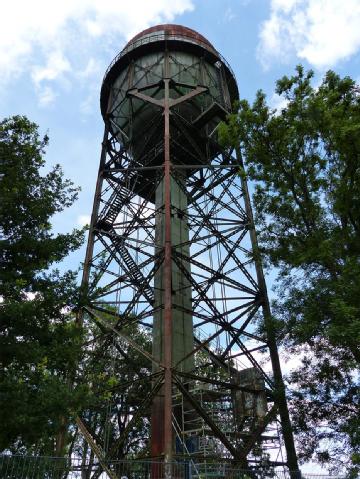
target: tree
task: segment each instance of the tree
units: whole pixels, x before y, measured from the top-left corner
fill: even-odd
[[[123,339],[117,336],[112,330],[100,329],[92,323],[89,317],[85,317],[88,335],[88,343],[82,364],[82,377],[91,387],[91,396],[88,408],[82,409],[82,418],[89,430],[112,460],[122,460],[146,455],[149,440],[150,410],[144,410],[138,420],[134,424],[125,440],[118,444],[116,449],[111,449],[122,434],[141,404],[151,391],[151,382],[148,377],[152,374],[150,361],[137,350],[131,346]],[[117,328],[134,342],[144,351],[150,354],[152,345],[151,334],[147,332],[135,322],[130,325]],[[114,308],[108,307],[114,314],[101,312],[101,317],[115,329],[119,318]],[[89,452],[86,442],[80,438],[79,450],[84,460]]]
[[[1,232],[0,237],[0,392],[0,450],[7,450],[50,455],[54,453],[54,438],[60,426],[61,417],[74,414],[84,395],[84,388],[80,385],[70,392],[66,379],[69,369],[74,368],[78,359],[81,331],[75,325],[70,311],[78,302],[78,289],[76,285],[76,273],[69,271],[62,274],[57,270],[49,271],[53,264],[59,262],[83,243],[83,231],[76,230],[68,234],[52,234],[51,217],[68,207],[75,201],[78,191],[69,180],[65,180],[59,164],[43,176],[40,171],[45,164],[44,155],[48,139],[47,135],[40,137],[37,125],[22,116],[3,119],[0,125],[0,186],[1,190],[0,213]]]
[[[360,89],[350,77],[341,78],[329,70],[317,90],[311,83],[314,74],[298,66],[294,77],[284,77],[277,82],[276,93],[285,99],[285,105],[280,111],[272,110],[268,105],[264,93],[259,91],[252,106],[245,100],[240,101],[238,112],[230,117],[220,130],[221,141],[238,149],[247,167],[247,173],[242,167],[239,174],[246,174],[253,183],[255,216],[262,251],[267,266],[278,269],[277,296],[273,309],[274,318],[283,346],[292,353],[305,351],[302,366],[289,379],[293,386],[291,407],[300,456],[304,459],[314,458],[333,467],[345,465],[354,476],[360,468],[360,438],[359,431],[360,403],[359,396],[360,323]]]

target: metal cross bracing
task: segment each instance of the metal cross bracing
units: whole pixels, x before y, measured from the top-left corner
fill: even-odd
[[[184,184],[182,171],[191,167],[172,167],[172,176],[184,191],[188,201],[187,212],[172,208],[172,214],[184,217],[189,227],[190,256],[185,259],[179,250],[183,244],[172,245],[172,258],[189,281],[192,292],[192,307],[190,312],[193,317],[195,344],[192,354],[199,357],[195,370],[191,373],[181,372],[181,361],[173,367],[173,388],[182,398],[182,413],[189,416],[201,431],[198,437],[213,444],[213,450],[203,454],[201,448],[194,454],[218,458],[219,451],[223,457],[256,464],[260,459],[249,454],[254,445],[260,442],[264,444],[278,442],[278,436],[266,434],[267,425],[276,421],[275,407],[272,403],[273,378],[263,368],[256,353],[268,349],[266,337],[255,332],[253,322],[263,302],[254,267],[254,257],[249,236],[250,223],[244,207],[243,192],[238,174],[237,160],[227,152],[215,159],[211,165],[194,168]],[[126,329],[135,323],[151,331],[154,312],[154,274],[163,260],[164,252],[155,250],[155,216],[159,213],[151,202],[134,192],[138,174],[135,162],[122,151],[113,149],[114,138],[109,135],[105,144],[106,160],[100,174],[103,183],[91,232],[94,236],[94,252],[87,259],[89,269],[94,272],[90,287],[90,296],[96,291],[95,298],[86,310],[104,332],[104,348],[109,347],[110,338],[118,337],[128,347],[136,349],[148,360],[148,372],[138,371],[139,381],[150,383],[158,377],[144,403],[137,405],[139,414],[149,416],[149,406],[163,380],[162,373],[152,374],[153,356],[127,336]],[[234,391],[242,391],[241,386],[234,384],[233,371],[243,357],[245,367],[255,367],[261,374],[267,389],[269,409],[260,425],[258,416],[237,418],[234,413]],[[116,457],[116,449],[126,438],[130,425],[114,442],[109,451],[109,458]],[[152,172],[157,179],[147,191],[147,197],[152,197],[161,178],[161,168],[152,168]],[[180,424],[183,445],[194,433],[185,420]],[[219,396],[226,397],[226,408],[220,406],[221,413],[215,414]],[[133,383],[125,385],[126,393],[130,394]],[[191,266],[191,275],[184,265],[187,260]],[[120,356],[127,360],[126,355],[119,345]],[[191,409],[183,407],[184,401],[191,404]],[[212,376],[215,370],[220,377],[215,380]],[[203,401],[205,390],[210,399]],[[205,355],[208,360],[200,362]]]
[[[179,64],[178,72],[170,78],[166,64],[178,61],[166,51],[145,68],[134,63],[112,89],[108,110],[83,275],[83,285],[89,299],[80,316],[89,328],[89,338],[85,349],[85,369],[99,371],[109,382],[93,380],[94,404],[84,412],[78,422],[88,438],[82,446],[86,456],[98,456],[99,467],[91,477],[99,477],[106,461],[125,458],[127,453],[141,453],[170,463],[178,458],[189,457],[194,461],[230,460],[244,467],[264,467],[264,457],[274,465],[288,465],[291,470],[298,470],[276,343],[255,232],[246,180],[238,171],[243,162],[235,150],[223,148],[217,141],[216,126],[226,112],[227,105],[217,96],[216,79],[201,58],[189,68]],[[208,79],[208,86],[199,85],[195,77],[199,68]],[[156,78],[155,66],[165,61],[165,75]],[[194,85],[180,80],[184,67],[188,76],[194,76]],[[135,126],[140,113],[147,123]],[[282,458],[281,441],[284,441],[287,458]],[[130,79],[138,77],[139,88],[135,88]],[[141,422],[141,435],[133,435]],[[189,116],[189,111],[196,111],[203,104],[195,116]]]

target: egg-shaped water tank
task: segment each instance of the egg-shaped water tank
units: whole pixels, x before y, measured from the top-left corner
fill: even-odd
[[[163,131],[161,126],[163,119],[164,81],[169,80],[169,97],[172,117],[171,128],[171,139],[176,148],[171,148],[172,163],[196,164],[210,161],[218,152],[216,145],[211,140],[217,125],[226,116],[238,94],[235,78],[226,62],[207,40],[195,31],[179,25],[158,25],[142,32],[134,37],[114,60],[106,72],[101,93],[101,108],[104,119],[109,119],[111,131],[132,157],[141,164],[150,166],[163,163],[162,145]],[[186,123],[187,129],[194,132],[193,138],[189,138],[189,132],[185,134],[181,126],[176,126],[176,118]],[[190,155],[189,150],[197,150],[197,155]]]

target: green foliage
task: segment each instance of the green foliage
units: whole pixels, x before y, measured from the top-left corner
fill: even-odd
[[[151,391],[151,381],[147,377],[152,373],[150,361],[124,340],[108,330],[99,335],[99,329],[86,314],[85,318],[89,346],[84,353],[84,357],[81,363],[82,380],[90,386],[89,404],[81,410],[81,416],[84,420],[88,429],[98,440],[105,451],[109,452],[141,404]],[[134,423],[125,440],[119,444],[117,449],[113,454],[112,459],[135,458],[145,456],[148,452],[150,429],[150,412],[149,407]],[[144,351],[151,354],[152,342],[151,335],[144,330],[135,322],[130,325],[127,321],[126,326],[121,324],[117,327],[124,335],[131,338]],[[84,458],[90,450],[82,435],[74,436],[74,447]],[[99,312],[104,320],[115,327],[119,317],[114,308],[108,307],[109,313]]]
[[[85,394],[85,389],[79,386],[70,392],[67,379],[69,370],[74,369],[78,356],[82,333],[75,325],[70,311],[78,302],[78,291],[76,285],[76,273],[69,271],[61,275],[57,270],[50,272],[49,268],[55,263],[60,261],[82,244],[84,232],[76,230],[69,234],[54,235],[51,230],[51,217],[72,204],[76,198],[78,189],[68,180],[64,180],[62,172],[58,165],[42,176],[41,169],[46,164],[43,157],[49,137],[40,138],[37,126],[25,117],[16,116],[0,122],[0,186],[1,190],[0,213],[0,310],[1,314],[0,325],[0,450],[10,450],[14,452],[34,452],[40,454],[54,454],[54,437],[60,428],[61,416],[74,414]]]
[[[303,365],[291,378],[295,388],[292,409],[295,424],[300,440],[298,444],[300,455],[305,458],[312,457],[335,466],[346,464],[351,474],[356,474],[359,464],[360,439],[358,431],[360,411],[359,397],[360,325],[360,104],[359,88],[350,77],[341,78],[330,70],[316,90],[312,84],[313,72],[305,72],[300,65],[292,77],[284,77],[277,82],[276,93],[284,99],[284,107],[279,111],[271,110],[263,92],[259,91],[252,106],[246,100],[240,101],[238,113],[230,116],[227,124],[222,125],[220,132],[223,143],[239,148],[247,168],[247,175],[254,183],[255,192],[253,197],[261,249],[268,266],[279,268],[278,299],[273,308],[280,326],[279,335],[288,349],[308,351]]]

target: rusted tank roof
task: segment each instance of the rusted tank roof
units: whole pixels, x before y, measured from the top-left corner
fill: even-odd
[[[161,24],[146,29],[133,37],[113,60],[106,71],[102,85],[100,99],[102,116],[106,114],[111,86],[121,71],[131,63],[142,55],[148,54],[152,52],[163,51],[166,45],[171,49],[173,48],[178,51],[189,52],[203,58],[212,64],[219,62],[224,66],[225,74],[229,87],[230,96],[232,101],[238,99],[239,95],[234,73],[232,71],[230,66],[221,55],[206,38],[197,32],[185,26],[173,24]]]
[[[175,24],[160,24],[162,25],[157,25],[144,30],[136,35],[129,41],[125,47],[125,49],[133,43],[145,36],[149,36],[152,34],[164,34],[173,37],[177,36],[182,37],[186,37],[190,40],[198,43],[203,46],[206,45],[210,49],[216,52],[216,51],[212,44],[203,36],[194,30],[184,26]]]

